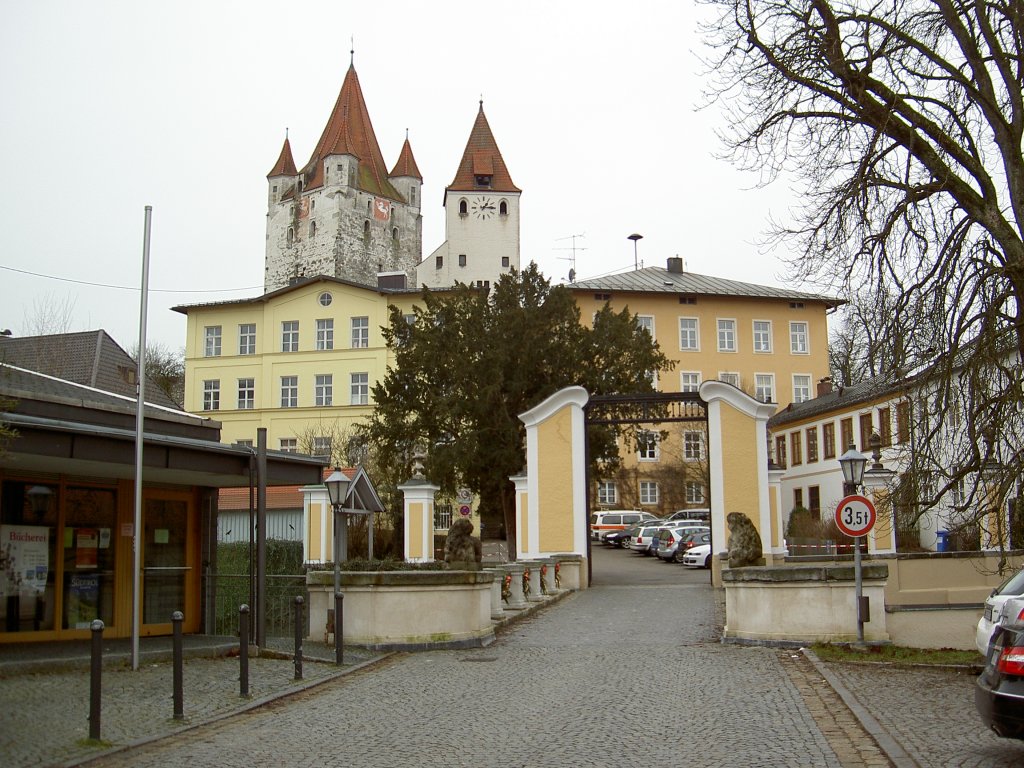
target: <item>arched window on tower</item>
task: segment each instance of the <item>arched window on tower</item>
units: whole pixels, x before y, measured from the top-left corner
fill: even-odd
[[[316,236],[316,229],[317,229],[315,221],[311,221],[309,225],[309,234],[310,240]]]
[[[367,200],[367,215],[372,215],[372,200]]]
[[[369,220],[364,220],[364,224],[363,231],[364,240],[369,241],[370,237],[370,224]]]
[[[461,199],[459,203],[459,212],[460,216],[466,216],[468,213],[468,204],[465,199]]]
[[[502,216],[508,216],[508,205],[506,201],[502,200],[499,205],[499,214]]]
[[[393,244],[397,246],[399,243],[399,230],[396,226],[392,231]]]
[[[292,245],[294,240],[294,229],[290,226],[287,230],[286,239],[288,247]]]
[[[410,203],[412,206],[416,206],[416,201],[417,189],[415,185],[410,186]]]

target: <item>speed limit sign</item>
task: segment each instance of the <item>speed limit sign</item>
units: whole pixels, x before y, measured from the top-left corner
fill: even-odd
[[[876,510],[871,500],[861,495],[850,495],[840,501],[835,512],[835,523],[842,533],[852,537],[860,537],[866,535],[873,527],[876,521]]]

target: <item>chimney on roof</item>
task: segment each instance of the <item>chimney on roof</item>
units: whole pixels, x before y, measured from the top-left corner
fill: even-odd
[[[681,274],[684,272],[683,259],[678,256],[667,258],[667,271],[671,273]]]
[[[830,376],[826,376],[818,381],[817,386],[817,396],[819,397],[832,393],[832,380]]]

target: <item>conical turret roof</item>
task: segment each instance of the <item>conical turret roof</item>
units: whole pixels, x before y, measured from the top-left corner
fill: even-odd
[[[455,178],[446,190],[451,191],[478,191],[485,188],[496,192],[522,192],[512,181],[485,115],[482,100],[478,113]],[[479,176],[490,176],[490,185],[483,186],[476,183]]]
[[[391,178],[400,177],[411,177],[422,181],[422,177],[419,170],[414,157],[409,140],[407,136],[403,145],[399,158],[390,174]]]
[[[336,102],[324,131],[309,161],[303,170],[305,177],[305,190],[322,186],[324,182],[323,160],[330,155],[350,154],[359,159],[359,166],[356,185],[361,190],[400,201],[404,200],[388,179],[387,169],[370,120],[354,65],[350,65]]]
[[[285,175],[290,176],[296,176],[297,172],[292,153],[289,140],[286,134],[286,137],[280,155],[271,171],[267,175],[268,178]]]

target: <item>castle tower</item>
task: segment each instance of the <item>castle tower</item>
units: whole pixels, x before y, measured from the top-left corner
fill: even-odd
[[[265,292],[286,286],[293,278],[323,274],[375,286],[379,272],[404,272],[411,284],[422,256],[422,223],[420,208],[422,181],[407,137],[394,171],[389,175],[371,123],[354,66],[350,66],[326,126],[306,166],[297,172],[288,137],[269,177],[265,271]]]
[[[448,287],[457,283],[489,285],[513,268],[520,269],[520,190],[512,181],[485,115],[482,101],[454,180],[445,190],[446,241],[418,266],[416,284],[436,288]]]

